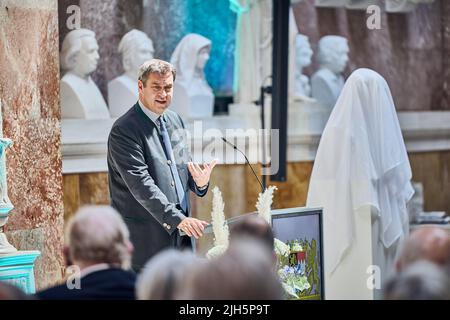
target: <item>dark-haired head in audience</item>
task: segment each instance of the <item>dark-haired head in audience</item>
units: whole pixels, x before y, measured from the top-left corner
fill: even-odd
[[[0,282],[0,300],[31,300],[33,296],[28,296],[20,289],[15,286],[5,282],[1,281]]]
[[[448,276],[442,268],[429,261],[423,260],[419,260],[405,267],[402,271],[395,275],[386,283],[384,291],[384,298],[388,300],[450,300],[450,284]]]
[[[450,235],[444,230],[438,227],[430,226],[425,226],[412,232],[410,236],[404,245],[399,258],[396,264],[397,271],[401,271],[409,265],[419,260],[427,260],[447,269],[450,273]]]
[[[203,260],[195,256],[195,254],[189,251],[181,251],[173,249],[168,249],[159,253],[150,259],[141,271],[137,281],[136,290],[137,299],[142,300],[173,300],[179,288],[184,277],[191,267],[197,267],[201,264]]]
[[[69,222],[66,229],[65,249],[64,253],[72,266],[73,273],[69,274],[72,284],[67,282],[63,284],[37,293],[38,297],[42,299],[134,299],[136,275],[125,270],[130,266],[133,247],[129,238],[129,232],[121,216],[110,206],[88,206],[80,209]]]
[[[272,229],[270,225],[262,218],[256,215],[249,215],[242,218],[232,224],[230,230],[230,246],[236,241],[240,241],[247,238],[251,238],[259,242],[266,248],[270,251],[272,257],[276,262],[276,257],[274,249],[274,237]]]
[[[195,300],[199,299],[212,300],[278,300],[284,298],[284,294],[279,278],[274,270],[272,256],[264,245],[259,241],[249,238],[242,238],[229,246],[228,250],[221,256],[199,265],[188,273],[181,289],[178,291],[177,298],[182,299]]]

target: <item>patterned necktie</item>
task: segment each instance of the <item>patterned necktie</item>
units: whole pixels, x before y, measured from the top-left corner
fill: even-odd
[[[176,191],[180,205],[185,214],[187,211],[187,203],[186,194],[182,185],[180,177],[177,169],[173,151],[170,138],[166,127],[164,123],[165,121],[161,115],[158,119],[160,127],[160,130],[163,142],[167,160],[167,163],[170,167],[171,172],[173,177],[172,186],[175,185]]]

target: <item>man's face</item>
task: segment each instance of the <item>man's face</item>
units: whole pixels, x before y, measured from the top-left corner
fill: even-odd
[[[75,64],[74,68],[77,74],[79,74],[83,76],[87,76],[96,70],[99,57],[98,50],[98,45],[96,39],[92,37],[85,37],[81,38],[82,44],[81,48],[75,59]]]
[[[157,73],[151,73],[147,79],[145,87],[141,81],[138,81],[139,93],[139,97],[144,106],[150,110],[160,115],[167,109],[171,102],[173,94],[173,76],[171,72],[161,75]]]

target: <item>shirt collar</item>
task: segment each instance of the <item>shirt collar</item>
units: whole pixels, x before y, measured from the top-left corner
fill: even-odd
[[[142,110],[148,117],[151,120],[156,124],[157,124],[157,121],[160,116],[160,115],[152,111],[145,107],[139,98],[138,103],[139,105]],[[162,120],[163,118],[165,122],[165,119],[164,114],[162,114]]]

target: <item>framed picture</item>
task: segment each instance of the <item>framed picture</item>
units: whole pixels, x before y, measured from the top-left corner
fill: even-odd
[[[272,226],[275,238],[279,240],[275,242],[279,266],[278,270],[289,299],[315,300],[324,299],[324,283],[322,223],[322,208],[306,208],[292,208],[288,209],[272,210]]]

